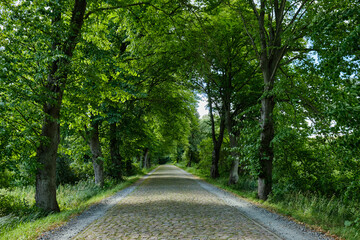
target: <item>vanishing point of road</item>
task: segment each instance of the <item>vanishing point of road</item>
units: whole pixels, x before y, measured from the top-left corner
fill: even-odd
[[[302,239],[329,239],[319,233],[313,232],[305,227],[297,224],[277,215],[255,206],[233,195],[215,187],[172,165],[162,165],[135,186],[120,197],[116,203],[111,204],[105,209],[98,209],[102,214],[94,213],[92,220],[85,224],[86,220],[92,217],[85,216],[83,221],[79,219],[68,224],[69,226],[55,234],[53,239],[160,239],[257,239],[289,239],[293,240]]]

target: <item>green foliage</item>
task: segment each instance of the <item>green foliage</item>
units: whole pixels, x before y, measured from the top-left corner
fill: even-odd
[[[57,185],[69,184],[73,184],[78,180],[79,180],[76,176],[74,172],[71,168],[70,163],[71,165],[71,158],[70,160],[69,156],[64,155],[61,155],[57,157],[56,174],[56,181]]]
[[[107,11],[99,11],[102,7],[111,8],[117,1],[96,2],[89,0],[87,17],[71,59],[65,56],[62,46],[69,34],[72,1],[63,1],[60,6],[54,1],[0,1],[0,17],[2,33],[0,37],[0,188],[17,189],[34,184],[37,167],[36,150],[41,142],[47,141],[39,136],[44,116],[43,103],[53,103],[55,97],[46,86],[51,64],[57,61],[70,61],[61,110],[61,132],[57,163],[57,177],[61,208],[66,209],[88,199],[100,189],[90,182],[94,176],[89,145],[89,134],[92,129],[92,121],[99,122],[99,139],[102,151],[105,175],[112,175],[115,168],[125,176],[140,172],[144,150],[149,149],[150,161],[164,163],[172,159],[194,163],[197,170],[207,175],[211,166],[213,144],[209,119],[199,120],[196,114],[196,93],[206,93],[211,101],[215,116],[215,133],[219,132],[219,118],[224,117],[225,107],[230,113],[233,126],[225,135],[236,136],[237,146],[230,148],[229,137],[225,137],[221,151],[220,166],[221,181],[226,182],[234,151],[240,162],[240,180],[233,188],[250,191],[257,187],[255,179],[259,173],[260,99],[265,96],[273,96],[276,103],[272,116],[275,121],[275,137],[271,144],[274,148],[273,191],[269,203],[290,203],[282,208],[300,209],[311,217],[320,217],[322,212],[331,219],[335,219],[334,227],[342,226],[356,237],[360,221],[356,216],[360,197],[360,146],[359,23],[358,1],[352,0],[313,1],[305,3],[303,10],[297,15],[298,5],[291,1],[285,1],[287,11],[279,43],[268,42],[262,50],[257,27],[245,30],[243,24],[258,25],[250,5],[245,1],[231,1],[226,4],[221,1],[170,2],[160,1]],[[10,214],[0,220],[14,224],[22,221],[20,215],[34,215],[28,219],[38,219],[42,214],[33,208],[33,189],[31,197],[0,192],[1,214]],[[270,55],[280,49],[276,44],[287,46],[274,76],[274,88],[262,96],[263,82],[259,57],[254,47]],[[122,165],[113,164],[110,154],[110,126],[116,123],[117,146]],[[276,29],[272,1],[265,1],[265,32],[271,33],[270,28]],[[54,21],[60,12],[62,20]],[[294,16],[302,17],[289,21]]]
[[[212,139],[211,138],[207,138],[203,140],[202,140],[199,145],[199,159],[200,157],[199,167],[203,169],[209,169],[211,168],[211,164],[213,147]]]
[[[256,180],[246,176],[240,177],[238,184],[228,186],[228,177],[221,177],[217,179],[210,178],[207,171],[205,172],[196,166],[186,168],[185,163],[180,163],[178,166],[193,174],[199,176],[210,183],[214,184],[219,187],[225,189],[248,199],[249,201],[254,202],[259,206],[284,214],[317,229],[321,228],[323,231],[338,235],[348,239],[354,240],[358,239],[360,235],[359,226],[359,204],[356,202],[348,202],[340,197],[332,196],[324,196],[320,194],[309,193],[304,193],[293,191],[289,191],[284,194],[280,195],[271,194],[267,202],[263,202],[257,198],[256,189]]]
[[[14,174],[15,173],[11,172],[5,168],[2,168],[2,171],[0,173],[0,188],[6,188],[10,186],[11,180]]]
[[[14,196],[10,195],[6,195],[6,192],[0,194],[0,216],[5,216],[11,214],[13,214],[19,216],[27,213],[29,206],[26,200],[21,199],[17,198]]]
[[[0,189],[0,239],[5,239],[9,237],[17,235],[24,239],[34,239],[42,232],[36,231],[37,227],[43,231],[49,230],[60,223],[68,220],[74,214],[82,213],[89,205],[99,201],[100,199],[110,195],[129,185],[139,178],[137,176],[126,179],[123,183],[119,184],[111,180],[106,180],[104,187],[102,189],[91,180],[80,181],[74,185],[67,184],[58,186],[57,191],[58,195],[57,195],[60,207],[62,209],[63,213],[47,216],[48,214],[37,209],[34,201],[35,187],[18,187],[14,188],[10,191],[8,190]],[[25,233],[23,230],[28,224],[37,226],[31,228],[31,231]],[[36,224],[40,221],[40,227]]]
[[[358,239],[360,232],[358,226],[358,218],[359,212],[358,203],[354,202],[350,203],[336,196],[328,197],[312,193],[288,192],[280,197],[278,196],[272,195],[269,200],[270,205],[274,204],[278,208],[283,212],[299,220],[307,223],[311,225],[316,225],[321,226],[325,230],[330,230],[336,234],[343,236],[347,239]]]

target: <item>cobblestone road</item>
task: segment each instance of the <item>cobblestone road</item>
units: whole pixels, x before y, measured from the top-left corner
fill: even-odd
[[[193,239],[278,239],[280,238],[258,224],[244,216],[235,208],[228,205],[222,200],[199,185],[193,176],[186,174],[175,166],[165,165],[160,167],[133,192],[122,200],[102,217],[98,219],[87,227],[84,231],[77,235],[74,239]]]

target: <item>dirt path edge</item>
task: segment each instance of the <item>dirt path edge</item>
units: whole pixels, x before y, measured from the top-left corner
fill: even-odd
[[[320,232],[314,231],[308,228],[304,225],[299,224],[284,217],[278,214],[269,211],[263,208],[257,206],[229,192],[211,184],[207,182],[192,174],[191,174],[180,168],[185,174],[193,177],[201,187],[214,194],[223,200],[227,205],[232,206],[238,210],[243,215],[244,215],[256,223],[264,227],[282,239],[297,240],[333,240],[333,238],[327,236]]]
[[[132,185],[121,190],[115,194],[102,200],[98,203],[91,206],[81,214],[73,218],[69,221],[60,227],[50,231],[43,233],[37,240],[67,240],[72,238],[82,231],[94,221],[98,219],[103,216],[106,212],[114,206],[120,201],[131,193],[140,185],[152,174],[158,169],[156,168],[142,177]]]

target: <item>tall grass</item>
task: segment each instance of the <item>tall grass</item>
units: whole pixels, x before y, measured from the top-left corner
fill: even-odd
[[[360,227],[357,223],[360,213],[360,204],[357,202],[349,202],[335,196],[331,197],[322,196],[315,193],[290,192],[277,197],[271,196],[265,204],[275,209],[286,215],[290,216],[300,221],[308,224],[312,226],[319,226],[324,230],[332,234],[334,234],[350,240],[360,239]]]
[[[62,212],[48,215],[36,208],[34,199],[35,191],[35,187],[18,187],[10,189],[0,189],[0,239],[36,239],[43,232],[54,228],[65,222],[73,216],[82,212],[90,205],[95,203],[134,183],[141,175],[130,177],[123,182],[117,184],[115,181],[107,180],[104,187],[100,188],[91,181],[81,181],[74,185],[60,185],[57,189],[57,199]]]
[[[188,168],[183,164],[176,164],[180,167],[193,174],[198,176],[211,183],[245,198],[252,202],[268,209],[290,217],[311,227],[319,231],[323,231],[330,235],[334,235],[349,240],[360,240],[360,202],[351,202],[345,201],[341,198],[335,196],[331,197],[324,196],[314,193],[291,192],[275,195],[270,195],[269,199],[265,202],[256,198],[256,180],[247,178],[240,178],[238,184],[230,186],[227,185],[228,177],[221,177],[215,180],[210,178],[208,173],[196,168],[196,166]]]

